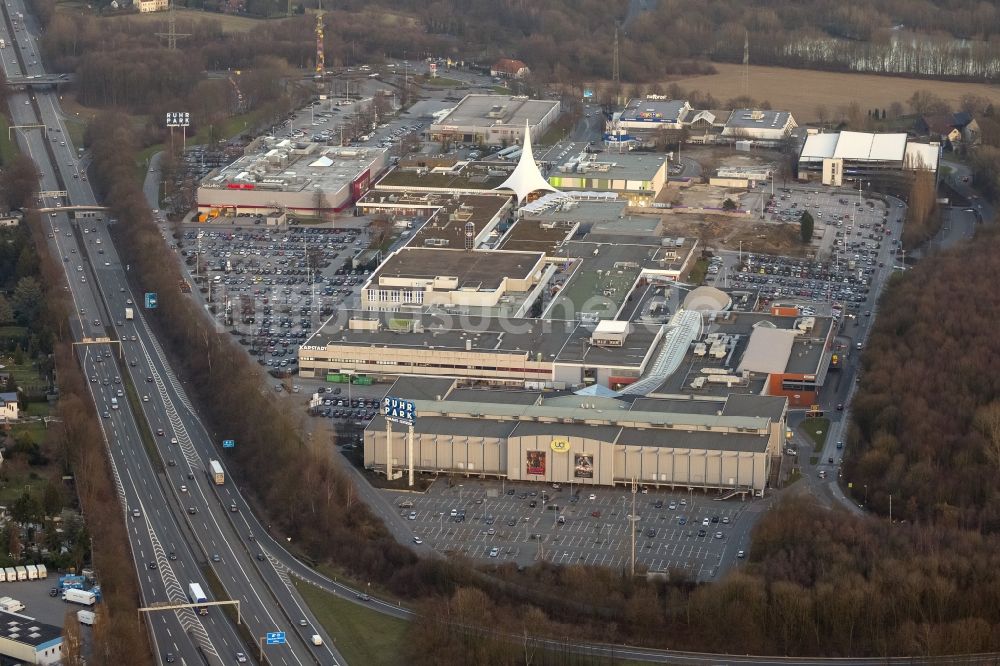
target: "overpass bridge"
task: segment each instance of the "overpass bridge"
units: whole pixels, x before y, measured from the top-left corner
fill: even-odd
[[[75,78],[75,74],[44,74],[40,75],[34,75],[8,76],[7,83],[10,87],[17,88],[46,87],[56,86],[73,82]]]

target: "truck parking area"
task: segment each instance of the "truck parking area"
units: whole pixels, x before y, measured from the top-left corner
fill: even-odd
[[[627,488],[554,487],[550,484],[510,484],[472,479],[454,480],[450,488],[446,479],[439,479],[425,494],[389,493],[401,516],[411,524],[415,540],[445,554],[457,554],[493,562],[513,562],[522,567],[542,559],[555,564],[584,564],[618,568],[628,566],[631,555],[631,528],[632,492]],[[753,500],[730,499],[718,501],[699,492],[657,491],[647,490],[635,494],[635,549],[637,566],[652,571],[682,573],[693,580],[708,580],[733,563],[748,544],[753,512],[746,511]]]

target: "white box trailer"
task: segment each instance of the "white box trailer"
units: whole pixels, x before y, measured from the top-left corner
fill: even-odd
[[[24,610],[25,606],[21,601],[8,597],[0,598],[0,609],[7,612],[15,613]]]
[[[62,597],[63,601],[80,604],[88,606],[93,606],[96,602],[96,595],[90,591],[75,589],[68,589],[63,592]]]
[[[95,622],[96,615],[93,611],[83,610],[77,610],[77,618],[80,623],[89,626],[93,626]]]
[[[47,570],[46,566],[42,564],[38,564],[36,567],[39,579],[47,579]]]
[[[17,575],[15,569],[12,567],[7,567],[3,570],[5,570],[6,578],[6,582],[13,582],[17,581]]]
[[[18,582],[19,581],[24,581],[28,579],[27,569],[23,566],[16,566],[15,569]]]
[[[4,568],[0,568],[0,583],[6,582],[6,571]]]
[[[38,573],[36,565],[30,564],[25,566],[26,572],[27,570],[28,580],[38,580]]]

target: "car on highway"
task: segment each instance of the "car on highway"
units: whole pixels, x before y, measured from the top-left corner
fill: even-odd
[[[256,559],[259,561],[264,561],[265,557],[263,554],[263,553],[258,552],[256,556]]]
[[[236,655],[236,659],[238,663],[247,663],[247,658],[245,654],[241,652],[237,652]]]
[[[194,515],[198,513],[197,507],[192,506],[187,508],[187,510],[190,515]]]
[[[721,539],[723,538],[723,534],[721,531],[715,533],[715,538],[717,539]]]
[[[147,395],[143,395],[142,397],[142,401],[145,402],[149,402],[149,396]]]
[[[157,565],[155,561],[150,561],[148,564],[148,569],[153,570],[157,569]]]
[[[164,430],[162,428],[158,428],[156,431],[156,435],[159,436],[164,436],[165,434]]]
[[[137,518],[142,516],[141,515],[141,511],[137,508],[136,508],[132,510],[132,516]]]
[[[221,557],[217,554],[212,554],[211,558],[213,562],[221,562]]]
[[[174,654],[170,652],[167,652],[164,658],[166,663],[173,663],[177,660]]]
[[[743,550],[739,550],[737,553],[737,558],[740,559],[744,559],[745,557],[745,551]]]

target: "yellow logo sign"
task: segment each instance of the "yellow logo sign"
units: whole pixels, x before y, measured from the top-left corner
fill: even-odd
[[[570,449],[570,444],[568,440],[564,439],[555,439],[551,441],[550,447],[553,451],[557,453],[567,453]]]

